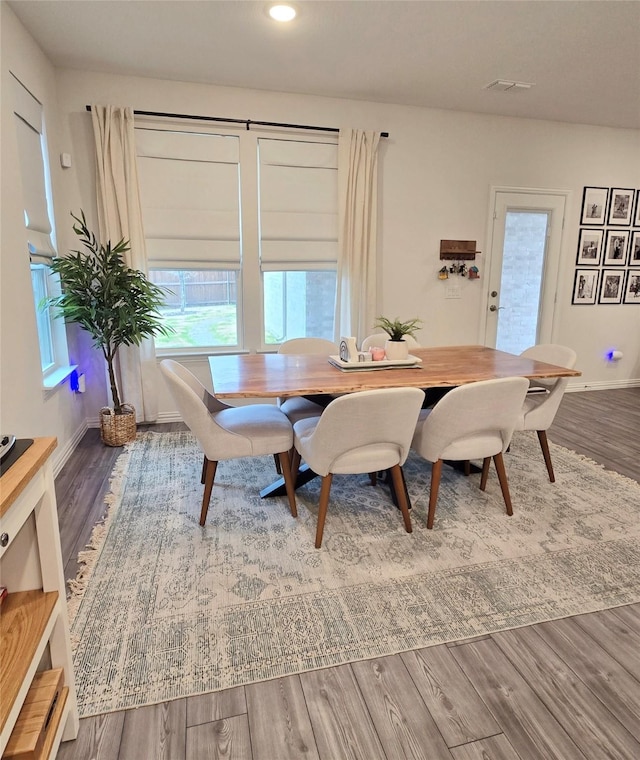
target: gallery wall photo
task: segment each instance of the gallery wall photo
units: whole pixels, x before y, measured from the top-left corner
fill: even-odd
[[[575,305],[608,304],[640,304],[640,228],[640,189],[592,186],[585,186],[583,191],[574,282],[571,303]]]

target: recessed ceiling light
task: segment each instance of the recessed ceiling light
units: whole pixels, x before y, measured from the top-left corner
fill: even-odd
[[[269,15],[275,20],[282,22],[287,22],[292,20],[296,16],[296,12],[294,8],[288,5],[274,5],[269,10]]]

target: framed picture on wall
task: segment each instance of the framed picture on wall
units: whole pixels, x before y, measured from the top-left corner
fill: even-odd
[[[577,257],[576,265],[591,266],[598,266],[600,262],[604,229],[586,229],[580,229],[579,234]]]
[[[611,198],[609,206],[608,224],[626,226],[630,225],[631,221],[634,203],[635,193],[634,189],[625,189],[613,188],[611,191]]]
[[[630,234],[630,230],[607,230],[605,244],[603,265],[610,266],[616,265],[623,266],[626,264],[626,256],[628,243]]]
[[[640,304],[640,270],[628,270],[626,286],[624,292],[623,303],[628,304],[634,303],[635,304]]]
[[[600,272],[596,269],[576,269],[572,301],[572,304],[578,305],[587,304],[595,304],[598,291],[598,280]]]
[[[640,267],[640,230],[635,230],[631,232],[631,240],[629,248],[629,259],[628,264],[632,267]]]
[[[606,217],[608,193],[610,189],[601,187],[584,187],[580,225],[604,225]]]
[[[625,270],[603,270],[601,276],[600,290],[598,303],[603,304],[617,304],[621,303],[624,290],[624,282]]]
[[[634,214],[633,225],[640,228],[640,189],[636,191],[635,213]]]

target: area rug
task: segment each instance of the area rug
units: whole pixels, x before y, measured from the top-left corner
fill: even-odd
[[[425,529],[430,465],[412,454],[404,469],[412,502],[413,534],[407,534],[385,485],[371,486],[367,476],[335,476],[322,549],[313,548],[320,480],[315,479],[297,491],[299,518],[292,518],[285,497],[260,499],[259,490],[276,478],[272,457],[242,459],[220,463],[206,527],[199,527],[201,455],[190,432],[140,433],[119,458],[113,474],[108,516],[95,530],[69,603],[78,700],[82,717],[115,711],[398,652],[640,601],[640,485],[559,446],[550,446],[558,482],[550,484],[535,435],[516,433],[506,461],[514,508],[514,517],[507,518],[495,471],[491,475],[486,492],[479,491],[479,477],[444,468],[434,530]]]

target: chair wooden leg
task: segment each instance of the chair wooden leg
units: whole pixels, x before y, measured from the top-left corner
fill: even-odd
[[[407,498],[404,479],[402,475],[402,471],[400,465],[395,465],[391,470],[396,496],[404,521],[406,532],[411,533],[412,531],[412,527],[410,515],[408,507]]]
[[[482,471],[480,485],[480,490],[485,491],[488,478],[489,470],[491,460],[491,456],[483,459]]]
[[[297,517],[297,509],[295,497],[295,491],[294,482],[291,469],[291,461],[289,451],[278,453],[280,468],[284,478],[287,494],[289,500],[290,510],[293,517]]]
[[[209,460],[205,458],[205,470],[204,485],[205,485],[199,525],[204,526],[206,519],[216,472],[217,466],[217,461]]]
[[[315,548],[320,548],[321,546],[325,521],[328,507],[329,497],[332,481],[332,473],[329,473],[322,478],[321,492],[320,494],[318,518],[315,544]]]
[[[555,482],[555,477],[550,455],[547,437],[545,429],[537,431],[538,439],[542,450],[549,477],[551,483]]]
[[[498,453],[493,458],[498,475],[499,481],[506,507],[507,515],[511,516],[513,515],[513,511],[504,461],[502,453]]]
[[[471,464],[469,460],[465,460],[463,464],[463,471],[465,476],[470,476],[471,472]]]
[[[377,483],[377,472],[372,472],[368,473],[371,485],[376,487]]]
[[[274,454],[273,456],[275,464],[277,474],[281,475],[283,474],[279,457],[279,454]]]
[[[432,464],[429,504],[427,522],[427,528],[432,530],[435,514],[436,506],[442,470],[443,460],[440,459]]]
[[[207,460],[206,456],[204,457],[203,458],[203,462],[201,476],[201,482],[204,486],[205,482],[206,468],[207,464]]]

